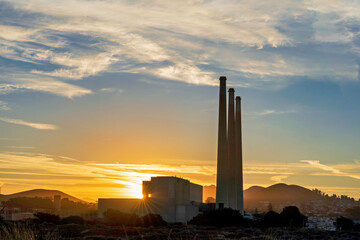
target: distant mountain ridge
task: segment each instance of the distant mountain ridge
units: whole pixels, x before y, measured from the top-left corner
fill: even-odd
[[[0,202],[10,200],[8,199],[19,197],[27,197],[31,198],[36,197],[45,198],[49,198],[53,199],[54,195],[60,195],[62,199],[63,198],[67,198],[72,201],[76,202],[87,203],[87,202],[77,198],[58,190],[37,189],[32,189],[34,190],[30,190],[16,193],[12,194],[4,195],[5,194],[0,194]]]
[[[246,206],[252,205],[257,202],[298,202],[305,201],[318,200],[322,197],[310,190],[306,188],[296,185],[289,185],[282,183],[278,183],[280,184],[275,184],[268,187],[253,186],[245,190],[244,191],[244,201]],[[62,199],[63,198],[67,198],[72,201],[77,202],[87,203],[87,202],[70,195],[58,190],[36,189],[21,192],[7,195],[0,194],[0,201],[6,201],[11,198],[22,197],[31,197],[52,198],[56,195],[60,195]],[[204,201],[209,197],[216,197],[216,185],[211,185],[209,186],[204,186],[203,193]]]
[[[253,186],[245,190],[244,191],[244,199],[245,205],[250,205],[255,202],[292,202],[296,201],[297,202],[306,201],[317,200],[321,199],[321,196],[307,188],[301,186],[295,185],[288,185],[283,183],[279,183],[269,186],[270,187]],[[213,184],[209,186],[204,186],[204,201],[207,197],[211,197],[215,198],[216,188]]]
[[[321,196],[314,192],[306,188],[296,185],[288,185],[283,183],[279,183],[265,188],[264,187],[254,186],[244,191],[244,202],[251,201],[260,201],[277,202],[281,201],[282,202],[291,201],[289,202],[298,201],[296,202],[304,201],[308,201],[317,200],[321,199]]]

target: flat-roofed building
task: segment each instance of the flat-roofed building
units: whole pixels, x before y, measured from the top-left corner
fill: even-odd
[[[188,180],[176,177],[160,176],[158,177],[152,177],[150,181],[143,181],[143,199],[100,198],[98,202],[98,216],[102,217],[104,212],[109,209],[114,209],[129,213],[135,213],[140,216],[149,213],[153,213],[161,215],[165,221],[170,223],[179,222],[185,223],[190,220],[199,213],[199,206],[202,202],[202,186],[197,184],[192,183]]]

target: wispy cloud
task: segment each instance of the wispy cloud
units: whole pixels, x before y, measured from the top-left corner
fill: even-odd
[[[123,93],[124,91],[123,89],[111,88],[101,88],[100,90],[101,92],[116,93]]]
[[[289,177],[286,175],[275,175],[277,176],[273,176],[269,179],[272,181],[279,183],[279,182],[283,182],[284,178],[285,179]]]
[[[335,167],[330,166],[323,164],[321,164],[319,160],[301,160],[301,162],[304,162],[310,164],[312,167],[320,169],[324,171],[332,173],[329,175],[338,176],[343,176],[352,178],[356,179],[360,179],[360,174],[347,173],[342,171],[341,171]],[[322,175],[318,173],[317,173],[315,174]]]
[[[258,112],[252,112],[244,113],[251,116],[259,116],[274,115],[278,115],[292,113],[296,113],[296,111],[292,110],[286,111],[282,111],[278,110],[268,109],[269,110],[265,110]]]
[[[57,126],[56,125],[48,124],[39,123],[27,122],[23,120],[18,119],[4,118],[1,117],[0,120],[1,121],[14,124],[26,126],[37,129],[42,130],[56,130],[57,128]]]
[[[288,76],[307,76],[313,78],[322,78],[332,76],[331,80],[344,81],[357,80],[357,63],[349,60],[340,62],[330,56],[334,50],[329,51],[326,61],[319,61],[322,55],[313,50],[314,57],[304,57],[301,44],[308,44],[309,48],[330,40],[323,37],[333,35],[330,42],[342,43],[341,37],[346,35],[347,42],[352,42],[356,34],[345,24],[352,19],[359,20],[352,9],[358,5],[351,2],[341,5],[332,2],[331,5],[339,6],[339,11],[326,7],[316,1],[294,2],[288,1],[280,3],[274,0],[263,2],[235,1],[174,1],[171,5],[162,0],[157,0],[150,5],[145,1],[130,2],[126,1],[93,1],[75,0],[70,3],[58,0],[54,0],[51,5],[42,0],[34,0],[30,4],[20,1],[12,3],[18,11],[45,15],[46,18],[31,19],[35,23],[28,26],[22,22],[17,24],[1,26],[0,39],[0,55],[7,58],[36,64],[30,72],[37,75],[78,80],[113,70],[127,72],[147,74],[166,79],[180,81],[191,84],[204,85],[214,85],[217,76],[216,72],[233,72],[238,77],[233,86],[257,86],[271,82],[275,85],[284,85]],[[285,46],[291,49],[291,54],[281,48]],[[298,28],[294,29],[292,23],[297,24]],[[337,20],[326,21],[333,17]],[[277,11],[268,11],[270,7]],[[356,44],[349,44],[353,49]],[[308,29],[316,30],[310,33]],[[36,45],[29,43],[41,43]]]
[[[10,110],[10,106],[9,108],[8,103],[5,102],[0,100],[0,110]]]
[[[32,78],[25,78],[21,77],[15,78],[11,82],[5,83],[0,84],[0,94],[4,94],[16,91],[27,90],[46,92],[65,97],[70,98],[77,97],[93,93],[91,90],[87,89],[71,84],[55,80],[51,78],[44,78],[32,76]]]

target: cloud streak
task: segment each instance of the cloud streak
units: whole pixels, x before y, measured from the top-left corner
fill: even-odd
[[[312,167],[320,169],[324,171],[332,173],[329,175],[338,176],[343,176],[352,178],[356,179],[360,179],[360,174],[355,174],[347,173],[343,172],[338,169],[334,167],[319,163],[321,162],[317,160],[301,160],[301,162],[307,163],[311,165]],[[320,173],[319,175],[321,175]]]
[[[55,125],[51,124],[35,123],[31,122],[27,122],[23,120],[17,119],[5,118],[1,117],[0,120],[1,121],[13,124],[25,126],[41,130],[56,130],[58,127]]]
[[[12,82],[4,83],[0,84],[0,94],[5,94],[10,93],[15,91],[28,90],[46,92],[65,97],[70,98],[78,97],[93,93],[92,91],[75,85],[55,80],[51,78],[43,78],[39,77],[31,76],[33,78],[23,78],[21,75],[20,77],[14,78]]]

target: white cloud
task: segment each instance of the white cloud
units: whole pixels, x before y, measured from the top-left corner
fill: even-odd
[[[273,0],[263,1],[235,1],[231,0],[217,1],[185,1],[175,0],[170,3],[164,0],[131,2],[127,1],[96,0],[92,1],[78,0],[69,1],[51,0],[51,4],[44,0],[33,0],[29,2],[17,1],[13,2],[18,9],[47,15],[46,22],[42,19],[30,29],[24,27],[0,25],[0,55],[14,60],[38,63],[31,73],[36,74],[69,79],[81,79],[114,69],[124,72],[151,74],[162,78],[194,84],[213,85],[217,75],[215,71],[236,72],[254,81],[236,80],[232,86],[257,86],[257,82],[273,82],[277,84],[289,76],[308,76],[321,79],[329,76],[336,81],[357,80],[357,63],[351,60],[340,64],[337,57],[312,58],[312,56],[297,52],[296,45],[333,42],[349,43],[357,35],[341,26],[342,22],[353,19],[359,20],[357,8],[359,4],[349,1],[342,2],[332,1],[277,1]],[[302,38],[298,36],[302,27],[315,30],[311,36]],[[62,38],[58,35],[70,36],[73,34],[81,35],[90,42]],[[286,50],[277,50],[271,49],[284,46],[291,48],[292,52],[288,56]],[[43,68],[39,63],[57,65],[57,69]],[[217,70],[204,70],[202,65],[215,65]],[[300,29],[287,26],[288,20],[300,25]],[[44,44],[46,48],[26,45],[28,42]],[[65,45],[69,48],[65,50],[58,48]],[[313,22],[307,23],[309,19]]]
[[[172,66],[164,67],[166,68],[161,68],[155,71],[155,75],[172,80],[187,82],[187,83],[199,85],[218,85],[218,82],[214,76],[213,77],[214,73],[210,72],[205,72],[201,70],[193,64],[191,62],[189,63],[178,63]]]
[[[42,130],[56,130],[57,128],[57,126],[56,125],[48,124],[39,123],[27,122],[19,119],[3,118],[1,116],[0,121],[1,121],[14,124],[26,126],[37,129]]]
[[[55,54],[49,59],[51,63],[58,64],[69,68],[64,68],[58,69],[52,72],[48,72],[36,70],[33,70],[32,73],[46,75],[56,77],[61,77],[71,79],[80,79],[97,74],[108,69],[111,64],[117,61],[117,60],[112,53],[104,52],[106,53],[101,53],[94,56],[76,57],[71,56],[71,54],[65,54],[63,55],[59,54]]]

